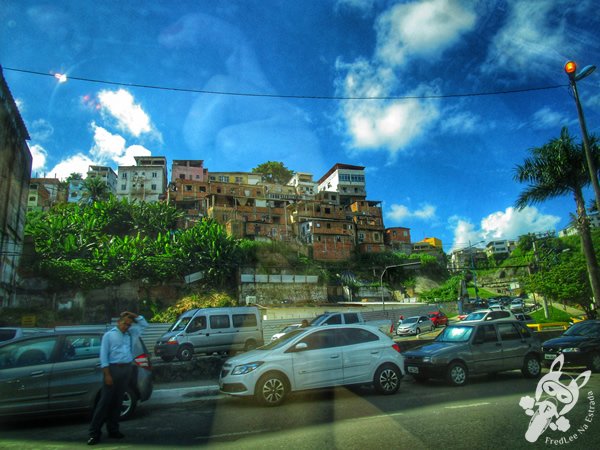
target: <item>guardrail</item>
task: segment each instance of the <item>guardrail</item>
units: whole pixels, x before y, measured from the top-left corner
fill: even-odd
[[[559,328],[563,330],[566,330],[570,325],[569,323],[565,322],[552,322],[550,323],[539,323],[527,324],[528,327],[534,329],[539,332],[543,330],[541,329],[548,328]]]

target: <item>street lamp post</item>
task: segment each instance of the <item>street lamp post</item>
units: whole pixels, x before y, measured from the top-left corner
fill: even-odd
[[[383,277],[386,271],[391,268],[399,267],[403,267],[420,266],[420,261],[416,262],[400,264],[386,266],[383,270],[380,277],[380,287],[382,303],[383,310],[385,310],[385,302],[383,288]]]
[[[596,70],[596,66],[592,65],[587,66],[577,73],[577,64],[573,61],[568,61],[564,67],[565,71],[569,77],[570,85],[572,89],[577,109],[581,130],[584,149],[592,184],[594,190],[597,210],[600,212],[600,185],[598,179],[596,164],[592,156],[588,136],[586,124],[579,96],[576,82],[582,80]]]

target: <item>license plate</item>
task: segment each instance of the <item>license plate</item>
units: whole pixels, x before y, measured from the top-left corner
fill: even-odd
[[[553,360],[558,356],[555,354],[545,354],[544,357],[547,360]]]
[[[419,368],[414,366],[408,366],[408,371],[409,373],[413,373],[418,374],[419,372]]]

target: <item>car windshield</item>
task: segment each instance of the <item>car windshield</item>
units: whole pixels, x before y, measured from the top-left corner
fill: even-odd
[[[469,326],[451,326],[444,329],[438,336],[435,340],[437,342],[464,342],[468,341],[473,331],[473,327]]]
[[[289,325],[280,330],[280,333],[287,333],[293,330],[294,330],[300,326],[297,325]]]
[[[600,337],[600,323],[594,322],[587,322],[585,321],[577,323],[567,330],[564,334],[566,336],[582,336],[593,337],[597,338]]]
[[[415,323],[419,320],[419,317],[417,316],[413,316],[415,317],[410,317],[402,321],[403,325]]]
[[[297,336],[307,331],[304,327],[303,329],[297,329],[293,330],[279,338],[264,345],[258,348],[257,350],[270,350],[278,348],[284,346]]]
[[[186,317],[180,318],[170,327],[169,331],[180,331],[184,330],[187,325],[190,321],[192,317]]]

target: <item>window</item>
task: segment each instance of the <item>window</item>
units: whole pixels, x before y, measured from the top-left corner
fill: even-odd
[[[230,327],[230,323],[229,316],[227,315],[213,315],[215,316],[210,316],[210,327],[213,329],[219,329],[228,328]]]
[[[101,335],[74,335],[72,336],[67,336],[64,341],[62,350],[59,357],[64,360],[76,360],[97,358],[100,355]]]
[[[206,317],[204,316],[200,316],[193,318],[190,322],[187,327],[187,332],[191,333],[194,332],[201,330],[206,329]]]
[[[252,327],[256,327],[257,323],[256,314],[235,314],[232,316],[233,320],[233,325],[235,328]]]
[[[502,340],[520,340],[521,338],[519,333],[517,329],[513,323],[506,323],[502,324],[498,324],[498,329],[500,336]]]
[[[379,340],[378,336],[366,330],[353,328],[342,329],[342,337],[344,345],[350,345],[363,343],[377,341]]]
[[[299,342],[303,343],[307,343],[307,350],[312,350],[328,348],[334,347],[338,346],[337,332],[342,330],[321,330],[311,334]]]
[[[185,185],[185,190],[188,192],[192,192],[193,188],[192,189],[192,185]]]
[[[152,184],[151,187],[152,190],[155,191],[157,190],[157,186],[156,184]]]
[[[126,190],[126,184],[122,184],[121,186],[121,190],[123,191]]]
[[[123,174],[122,172],[122,177],[123,179],[127,179],[127,174],[125,171]]]
[[[0,370],[9,368],[29,366],[45,364],[49,362],[56,344],[56,337],[31,340],[10,344],[5,346],[0,349]]]
[[[152,178],[157,178],[158,176],[157,172],[152,172]]]
[[[497,342],[497,334],[494,326],[490,324],[479,327],[476,334],[475,340],[481,342]]]
[[[348,324],[358,323],[359,321],[358,314],[356,313],[344,313],[344,315],[345,323]]]
[[[181,173],[183,174],[179,174],[179,179],[185,180],[185,174]]]
[[[341,316],[340,314],[334,314],[328,319],[324,322],[324,324],[331,325],[340,324],[342,323]]]

